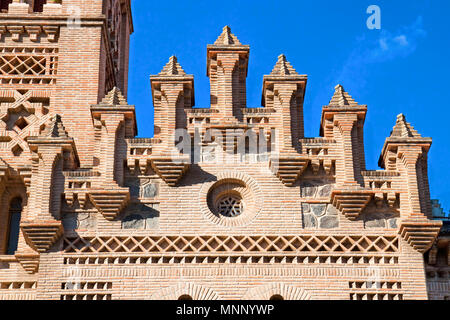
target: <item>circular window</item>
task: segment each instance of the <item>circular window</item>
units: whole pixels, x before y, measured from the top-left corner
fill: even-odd
[[[229,194],[229,195],[222,196],[222,197],[218,199],[217,209],[218,213],[226,217],[236,217],[242,214],[244,207],[241,197],[236,195]]]
[[[209,183],[205,183],[202,187],[199,194],[199,199],[202,207],[202,211],[206,217],[214,223],[224,226],[231,227],[245,225],[258,215],[261,209],[263,201],[259,187],[255,180],[246,174],[231,172],[224,172],[217,175],[217,180]]]

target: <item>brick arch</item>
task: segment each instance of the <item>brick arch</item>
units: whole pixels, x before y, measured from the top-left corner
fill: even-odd
[[[274,283],[255,287],[249,288],[245,295],[241,298],[244,300],[268,300],[274,295],[278,295],[282,296],[284,300],[311,300],[311,295],[304,289],[288,285],[281,283]]]
[[[193,300],[220,300],[219,296],[216,292],[209,288],[199,285],[192,283],[186,283],[182,282],[170,287],[165,288],[159,291],[152,295],[151,300],[178,300],[179,296],[187,295],[191,296]]]
[[[15,177],[6,184],[4,190],[0,194],[0,255],[6,252],[6,248],[8,240],[7,238],[9,227],[9,218],[11,201],[16,198],[20,198],[22,201],[21,221],[25,220],[27,216],[28,210],[27,212],[28,199],[26,191],[26,187],[22,181],[16,177]],[[21,238],[21,233],[19,233],[19,243]]]

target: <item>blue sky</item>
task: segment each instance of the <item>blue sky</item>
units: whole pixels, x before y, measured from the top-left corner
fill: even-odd
[[[129,86],[128,103],[136,105],[139,137],[153,137],[153,109],[149,76],[159,73],[171,55],[176,55],[180,64],[186,72],[195,76],[196,107],[209,107],[209,80],[206,75],[206,45],[214,42],[227,24],[242,43],[251,45],[247,85],[247,106],[252,107],[261,106],[262,76],[270,73],[279,54],[283,53],[299,73],[309,75],[304,108],[305,132],[306,137],[318,136],[321,108],[329,102],[336,84],[340,83],[359,103],[369,105],[365,128],[366,163],[368,169],[378,169],[377,163],[383,143],[394,125],[397,114],[404,113],[408,121],[424,136],[434,138],[429,158],[429,173],[432,198],[439,199],[447,213],[450,209],[450,149],[447,142],[450,137],[448,126],[450,94],[448,76],[450,72],[450,23],[448,19],[450,0],[410,0],[366,1],[362,0],[320,1],[303,0],[287,1],[246,0],[206,1],[179,1],[132,0],[132,6],[135,31],[131,39]],[[378,5],[381,10],[381,30],[369,30],[365,24],[369,16],[366,11],[369,5]]]

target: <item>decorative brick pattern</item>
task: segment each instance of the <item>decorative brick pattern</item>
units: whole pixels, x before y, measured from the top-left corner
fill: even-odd
[[[194,76],[187,73],[175,56],[170,57],[159,73],[150,77],[155,117],[155,137],[138,139],[135,107],[127,103],[129,40],[133,30],[130,0],[64,0],[59,1],[11,2],[0,10],[0,299],[99,300],[126,299],[330,299],[376,300],[445,299],[449,297],[448,236],[440,221],[433,220],[427,173],[427,156],[432,140],[421,136],[400,114],[383,147],[379,163],[383,170],[366,170],[363,137],[367,106],[359,104],[340,84],[336,86],[329,103],[322,110],[320,137],[305,137],[303,108],[308,77],[297,71],[284,55],[279,55],[271,72],[263,77],[262,107],[246,108],[246,86],[250,49],[226,25],[214,43],[207,46],[207,75],[210,80],[211,108],[195,108]],[[21,199],[19,238],[11,232],[11,200]],[[14,254],[6,255],[10,236],[19,243]],[[67,19],[73,5],[80,9],[80,19]]]

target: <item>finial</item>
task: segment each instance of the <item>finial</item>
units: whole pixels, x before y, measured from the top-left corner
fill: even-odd
[[[287,60],[285,55],[281,53],[278,57],[277,61],[271,73],[271,75],[283,76],[298,75],[296,71],[292,66]]]
[[[232,45],[241,45],[241,44],[237,38],[236,37],[236,36],[231,33],[231,29],[227,24],[225,27],[224,25],[222,32],[215,42],[214,44],[220,46],[227,45],[225,46]]]
[[[406,118],[404,114],[402,113],[398,115],[397,116],[397,122],[402,121],[406,121]]]
[[[284,54],[280,54],[278,57],[278,61],[282,61],[286,62],[287,60],[285,55]]]
[[[158,75],[163,76],[181,76],[186,75],[184,71],[180,65],[179,65],[177,57],[173,54],[169,59],[168,63],[164,66],[162,70]]]

